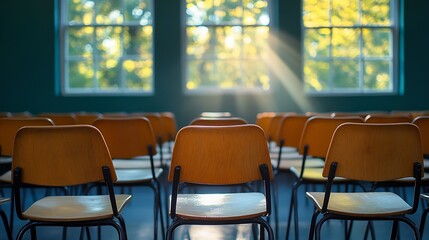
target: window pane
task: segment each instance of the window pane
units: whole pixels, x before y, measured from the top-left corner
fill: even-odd
[[[216,61],[212,61],[208,60],[201,61],[188,61],[188,80],[186,86],[190,90],[202,87],[203,86],[218,86],[217,78],[216,74],[217,75],[215,70],[217,69]]]
[[[118,59],[103,59],[103,60],[99,62],[98,67],[97,73],[98,85],[99,88],[104,90],[113,89],[118,89],[121,85],[120,81],[121,77],[120,75],[121,73],[121,66]]]
[[[305,30],[304,45],[305,45],[304,50],[306,56],[315,58],[316,57],[326,57],[330,56],[330,47],[331,41],[330,43],[331,38],[330,33],[331,35],[331,30],[328,28],[322,28],[320,29],[309,29]]]
[[[146,59],[152,59],[152,26],[140,27],[142,26],[136,27],[124,27],[124,48],[126,56],[131,56],[140,57]]]
[[[243,22],[245,25],[260,24],[264,25],[268,25],[270,20],[267,5],[268,7],[268,2],[263,0],[243,0],[243,7],[244,11],[243,16]]]
[[[306,60],[304,63],[304,71],[305,85],[305,89],[308,91],[324,91],[329,89],[329,62],[325,61],[318,61]]]
[[[67,16],[60,18],[68,22],[62,22],[64,29],[63,47],[64,51],[64,68],[63,81],[65,93],[85,93],[89,94],[120,93],[151,93],[153,89],[153,36],[152,17],[153,0],[67,0],[62,6],[68,11],[63,11]]]
[[[391,21],[390,20],[391,16],[390,15],[390,7],[391,1],[389,0],[362,0],[362,24],[367,25],[375,25],[373,24],[382,25],[390,25]]]
[[[200,0],[186,0],[186,16],[187,20],[186,37],[187,68],[186,73],[186,90],[222,90],[251,89],[269,89],[269,79],[268,68],[264,63],[264,59],[268,52],[269,29],[268,25],[270,21],[267,0],[244,0],[240,1],[234,0],[204,1]]]
[[[152,91],[152,61],[141,61],[125,60],[123,66],[124,66],[126,83],[127,88],[131,90],[138,90],[143,89],[147,91]]]
[[[245,27],[244,30],[241,45],[243,49],[243,58],[251,58],[249,59],[262,58],[268,52],[268,48],[269,28],[267,27]]]
[[[94,14],[94,1],[82,0],[69,0],[67,1],[68,7],[67,9],[68,11],[67,15],[68,17],[67,21],[71,24],[91,24],[93,20]]]
[[[352,89],[359,89],[359,62],[357,61],[334,61],[333,64],[333,88]]]
[[[122,53],[122,45],[120,36],[122,29],[119,27],[98,27],[97,29],[96,27],[97,44],[97,48],[99,56],[103,58],[113,58],[111,57],[118,58]]]
[[[390,61],[383,61],[379,60],[381,61],[366,61],[365,64],[365,68],[364,85],[365,89],[374,90],[382,90],[380,91],[392,90],[392,88],[390,76]]]
[[[361,93],[392,92],[394,88],[394,55],[396,36],[396,32],[392,24],[396,22],[393,18],[397,5],[397,1],[387,0],[328,0],[324,1],[312,0],[303,0],[303,26],[302,33],[303,57],[305,90],[309,92],[332,93]]]
[[[359,17],[358,1],[356,0],[332,0],[332,25],[335,26],[352,26],[358,23]]]
[[[121,5],[121,1],[119,0],[97,0],[96,3],[96,23],[99,24],[118,24],[123,23],[123,17],[120,9]]]
[[[391,46],[391,33],[390,29],[363,29],[364,48],[363,50],[364,56],[369,57],[389,57],[391,56],[390,52]]]
[[[68,38],[69,42],[68,47],[68,52],[69,56],[74,56],[91,57],[93,53],[93,31],[94,31],[93,27],[81,27],[77,28],[70,28],[68,34]]]
[[[126,23],[127,22],[139,23],[141,25],[147,25],[152,24],[152,12],[153,6],[151,5],[151,1],[147,0],[125,0],[125,10],[124,15]]]
[[[330,0],[304,0],[303,3],[303,23],[305,27],[325,26],[329,26],[330,24]]]
[[[203,56],[206,57],[210,56],[214,58],[215,54],[212,48],[211,50],[209,42],[213,33],[211,31],[210,32],[208,27],[202,26],[198,26],[200,27],[188,27],[187,30],[187,49],[186,51],[188,55],[188,58],[192,58],[199,59],[203,57]]]
[[[89,60],[87,61],[69,61],[68,64],[68,76],[69,82],[67,87],[72,89],[75,88],[77,89],[82,88],[92,88],[94,83],[93,79],[94,75],[93,66],[93,62]]]
[[[359,37],[360,31],[359,29],[347,28],[334,28],[333,30],[332,39],[333,57],[347,57],[352,58],[356,57],[360,55],[360,47],[359,43],[360,41]]]

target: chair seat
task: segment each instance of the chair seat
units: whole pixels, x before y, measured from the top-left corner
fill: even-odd
[[[394,193],[388,192],[359,192],[355,193],[331,193],[329,200],[328,212],[344,215],[360,217],[384,217],[405,214],[409,212],[412,208],[411,206],[400,197]],[[322,207],[325,193],[324,192],[307,192],[306,194],[315,204],[320,211]]]
[[[2,156],[1,158],[0,156],[0,164],[8,164],[12,162],[12,157],[6,157]]]
[[[0,176],[0,183],[12,183],[12,177],[11,172],[10,170],[6,172],[1,175]]]
[[[274,169],[285,170],[290,170],[292,167],[299,168],[302,166],[302,158],[298,158],[294,159],[282,159],[280,162],[280,166],[278,169],[277,164],[278,161],[274,159],[271,160],[272,165]],[[319,168],[323,168],[325,163],[324,161],[318,158],[311,158],[306,160],[306,167],[309,167],[314,168],[312,167]]]
[[[40,221],[61,222],[68,221],[74,222],[105,219],[113,217],[112,207],[108,195],[99,195],[95,196],[55,196],[43,198],[33,203],[27,210],[23,212],[23,216],[29,220]],[[120,213],[131,198],[131,195],[122,194],[118,195],[115,195],[118,212]]]
[[[425,169],[429,169],[429,159],[424,159],[423,161],[423,165]]]
[[[115,185],[120,184],[127,184],[145,182],[149,182],[153,180],[152,172],[150,168],[146,168],[142,169],[116,169],[117,181],[114,183]],[[163,171],[163,169],[159,168],[155,168],[154,170],[155,174],[154,178],[159,178]]]
[[[308,168],[306,167],[303,174],[302,179],[305,181],[324,182],[328,181],[326,180],[328,179],[322,176],[323,168]],[[298,178],[300,176],[301,168],[296,167],[292,167],[291,170]],[[352,181],[352,180],[340,177],[335,177],[334,180],[334,182],[348,182]]]
[[[204,220],[231,220],[244,219],[254,217],[264,216],[267,213],[266,208],[266,198],[262,193],[254,192],[249,193],[241,193],[219,194],[178,194],[176,213],[178,216],[185,219]]]
[[[115,169],[127,169],[146,168],[151,168],[151,166],[149,158],[145,159],[139,158],[135,158],[137,159],[113,159],[113,164]],[[161,167],[161,163],[159,159],[154,159],[154,167]]]

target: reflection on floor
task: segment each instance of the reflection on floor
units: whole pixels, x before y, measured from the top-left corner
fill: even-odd
[[[149,239],[153,239],[153,214],[152,210],[153,204],[153,195],[150,189],[142,187],[132,189],[133,199],[123,213],[127,225],[128,237],[130,240]],[[199,226],[179,227],[176,232],[175,239],[209,240],[228,239],[253,239],[252,228],[248,225],[243,225],[239,226]],[[290,199],[290,191],[294,180],[290,175],[284,174],[275,180],[279,183],[279,239],[285,239],[286,226]],[[308,235],[309,225],[313,209],[312,205],[306,199],[304,195],[305,189],[301,188],[299,195],[299,229],[300,239],[307,239]],[[325,224],[322,230],[322,239],[336,240],[337,239],[344,239],[344,224],[340,221],[332,221]],[[62,228],[42,227],[37,230],[39,239],[52,240],[61,239]],[[376,239],[390,239],[391,222],[374,222]],[[366,222],[354,222],[351,239],[363,239],[366,226]],[[105,240],[118,239],[114,230],[108,227],[103,227],[101,239]],[[406,225],[400,223],[400,231],[401,239],[413,239],[412,233]],[[79,239],[80,228],[68,228],[68,239]],[[14,236],[25,222],[17,219],[15,215],[14,228]],[[410,217],[417,224],[419,224],[422,211],[421,205],[416,214]],[[2,225],[0,228],[0,239],[5,239],[5,233]],[[10,204],[4,204],[2,207],[9,215]],[[423,239],[429,239],[429,226],[426,226],[426,231]],[[38,189],[35,194],[39,197],[45,193],[42,189]],[[6,196],[10,196],[10,189],[4,188],[3,191]],[[93,240],[96,236],[97,230],[93,228],[91,233]],[[270,222],[273,228],[277,229],[272,216]],[[29,202],[32,198],[31,194],[27,193],[27,198]],[[294,239],[293,231],[289,239]],[[316,190],[323,190],[323,185]],[[159,230],[158,239],[160,239],[161,232]],[[408,193],[408,201],[412,196]],[[25,237],[30,240],[30,235]]]

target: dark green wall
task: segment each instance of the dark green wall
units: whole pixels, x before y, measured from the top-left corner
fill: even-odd
[[[429,2],[425,0],[403,1],[402,52],[400,61],[403,65],[402,74],[404,82],[404,94],[386,96],[312,97],[306,96],[300,88],[301,63],[300,54],[300,0],[279,0],[275,5],[274,13],[278,15],[274,21],[272,46],[276,47],[272,58],[274,73],[271,93],[260,94],[227,94],[212,96],[194,96],[184,95],[181,90],[181,52],[180,48],[182,31],[180,27],[179,1],[155,0],[155,7],[155,95],[147,97],[61,97],[56,86],[59,77],[57,47],[57,38],[58,30],[55,26],[55,0],[32,1],[28,0],[0,1],[0,34],[0,111],[20,112],[27,111],[34,113],[47,112],[93,111],[106,112],[126,111],[128,112],[171,111],[175,113],[180,125],[184,125],[203,111],[229,111],[235,115],[243,117],[250,122],[254,122],[256,114],[263,111],[295,111],[299,112],[312,111],[324,112],[331,111],[400,110],[420,110],[429,109],[429,82],[426,74],[429,52],[427,42],[429,32],[424,30],[426,16]]]

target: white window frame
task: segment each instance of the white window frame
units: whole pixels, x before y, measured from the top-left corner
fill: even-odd
[[[155,94],[154,73],[154,40],[153,33],[151,39],[152,43],[151,52],[151,59],[133,56],[128,56],[125,54],[123,45],[124,31],[121,34],[121,45],[122,52],[119,58],[118,64],[122,65],[125,60],[148,60],[152,61],[152,73],[150,81],[151,86],[151,90],[145,92],[142,88],[137,90],[126,88],[125,83],[125,70],[121,66],[120,82],[121,86],[116,89],[102,89],[97,87],[98,80],[96,75],[97,65],[102,58],[102,57],[97,54],[93,54],[92,59],[93,63],[92,64],[94,73],[93,80],[94,86],[91,88],[85,88],[73,89],[69,88],[69,71],[68,66],[69,60],[84,60],[84,57],[74,56],[69,56],[68,48],[69,44],[67,35],[69,29],[76,27],[94,27],[94,35],[98,26],[102,28],[109,27],[118,27],[122,28],[131,27],[143,27],[150,26],[154,28],[154,0],[150,0],[151,9],[150,10],[152,15],[150,23],[145,25],[139,24],[135,22],[125,22],[121,24],[97,24],[94,19],[91,24],[77,23],[70,24],[67,19],[67,13],[68,7],[67,0],[61,0],[59,5],[60,11],[60,43],[61,92],[62,96],[151,96]],[[124,0],[120,0],[122,11],[124,8]],[[94,36],[93,41],[95,47],[96,37]],[[97,4],[97,0],[91,0],[96,4]],[[96,46],[93,51],[97,51]]]
[[[301,1],[301,12],[303,13],[301,21],[301,30],[302,36],[301,40],[302,50],[301,48],[302,56],[302,67],[301,71],[303,78],[303,83],[305,86],[305,74],[304,70],[306,58],[305,53],[305,35],[306,29],[314,29],[329,28],[331,32],[331,38],[332,36],[332,29],[339,28],[337,29],[346,28],[356,28],[361,30],[359,39],[360,49],[360,55],[356,58],[343,58],[344,61],[357,59],[359,62],[359,88],[349,89],[343,89],[341,90],[332,88],[333,74],[334,74],[333,65],[333,59],[340,60],[341,58],[336,58],[332,56],[332,45],[330,45],[330,57],[312,58],[313,59],[324,59],[329,60],[329,81],[330,87],[325,91],[309,91],[304,89],[305,94],[311,96],[357,96],[380,95],[394,95],[398,93],[399,77],[398,69],[399,41],[399,20],[398,15],[399,5],[398,0],[391,0],[390,5],[390,26],[376,25],[364,25],[342,26],[332,26],[332,8],[330,10],[330,26],[304,27],[304,0]],[[390,56],[386,58],[378,57],[372,59],[378,60],[391,60],[390,69],[390,76],[392,88],[385,91],[378,91],[364,90],[363,84],[364,82],[364,59],[368,60],[372,58],[366,58],[362,54],[363,42],[363,38],[362,29],[369,29],[367,28],[380,29],[390,29],[391,33]],[[358,1],[358,5],[361,5],[361,0],[355,0]],[[331,4],[331,8],[333,0],[330,0]],[[361,13],[359,12],[359,17]]]

